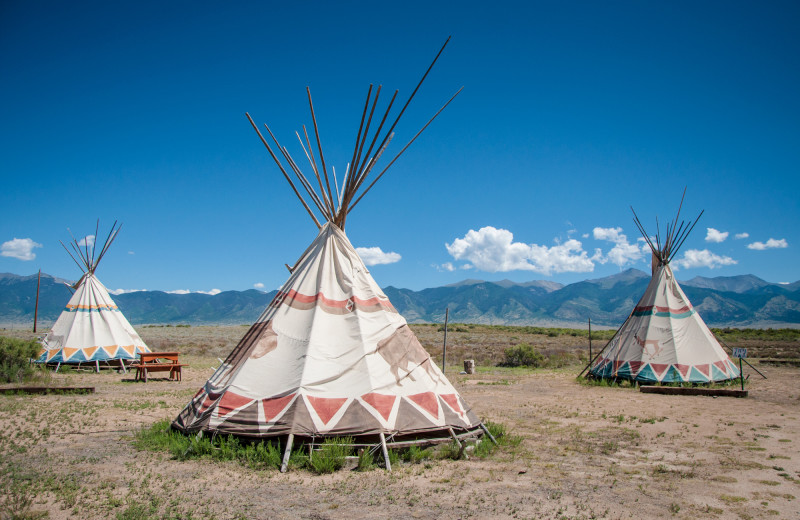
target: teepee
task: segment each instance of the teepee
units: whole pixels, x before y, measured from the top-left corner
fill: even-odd
[[[646,291],[623,325],[591,364],[590,374],[594,377],[632,380],[642,382],[674,382],[707,383],[738,378],[739,371],[692,305],[680,287],[669,265],[672,260],[702,214],[689,227],[683,221],[678,225],[683,198],[674,222],[668,223],[664,242],[658,229],[654,244],[634,212],[634,221],[652,251],[652,277]]]
[[[370,140],[370,128],[381,87],[374,93],[370,85],[350,166],[340,182],[325,161],[309,89],[308,96],[319,158],[315,158],[308,132],[303,126],[305,144],[298,134],[314,177],[306,176],[265,124],[275,148],[270,145],[248,114],[248,119],[318,229],[318,235],[290,270],[291,276],[241,341],[173,422],[174,427],[187,433],[204,432],[263,438],[279,437],[285,440],[284,467],[294,439],[313,444],[327,437],[352,436],[356,444],[386,448],[387,444],[401,445],[482,435],[485,430],[478,418],[430,357],[402,317],[382,291],[344,233],[346,218],[364,195],[454,97],[450,99],[368,185],[366,181],[387,146],[399,119],[430,70],[430,66],[392,125],[383,132],[394,96]],[[282,156],[309,198],[307,203],[275,152]]]
[[[93,364],[99,372],[100,363],[124,366],[124,360],[135,360],[139,352],[149,352],[149,349],[117,307],[106,288],[96,277],[95,271],[122,227],[115,222],[96,258],[94,240],[88,237],[79,242],[73,236],[70,244],[76,256],[61,242],[67,252],[83,271],[83,276],[71,288],[75,291],[67,305],[49,332],[42,340],[42,349],[37,362],[57,365],[66,364]],[[99,228],[98,220],[95,237]]]

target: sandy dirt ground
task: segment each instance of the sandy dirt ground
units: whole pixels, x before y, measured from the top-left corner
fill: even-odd
[[[529,371],[493,368],[468,376],[448,371],[451,380],[481,418],[505,425],[511,435],[522,438],[517,446],[500,449],[487,459],[439,460],[421,464],[398,464],[390,474],[379,468],[368,472],[342,471],[322,477],[300,469],[285,474],[207,460],[176,461],[166,453],[138,451],[131,445],[135,432],[159,420],[174,418],[217,365],[216,352],[191,348],[182,382],[159,380],[143,383],[131,382],[132,377],[107,370],[100,374],[76,372],[54,375],[51,385],[94,386],[97,393],[85,395],[0,396],[0,518],[10,517],[9,511],[25,512],[31,518],[197,518],[322,519],[597,518],[800,518],[800,368],[759,366],[769,379],[751,375],[748,399],[643,394],[633,389],[580,385],[574,379],[579,368]]]

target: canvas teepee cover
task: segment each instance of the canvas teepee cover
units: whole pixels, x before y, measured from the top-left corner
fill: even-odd
[[[37,361],[50,364],[64,364],[106,362],[113,360],[135,360],[139,352],[149,352],[149,349],[117,307],[106,288],[95,276],[97,266],[121,227],[116,227],[116,222],[98,257],[95,260],[93,247],[84,244],[85,250],[73,239],[72,245],[80,260],[75,260],[84,271],[84,275],[72,288],[76,290],[51,330],[42,340],[42,349]]]
[[[673,257],[693,226],[668,227],[666,240],[663,245],[659,236],[653,245],[636,217],[636,222],[653,251],[652,278],[644,294],[626,321],[597,358],[589,372],[595,377],[628,379],[643,382],[683,382],[704,383],[727,380],[738,377],[738,370],[690,302],[679,285],[669,265],[669,261]]]
[[[354,198],[391,137],[396,120],[377,147],[382,120],[370,144],[367,133],[373,114],[366,120],[362,116],[351,167],[342,182],[327,173],[314,119],[321,167],[317,165],[308,140],[306,152],[319,190],[314,189],[283,147],[275,141],[275,148],[283,155],[312,204],[305,202],[271,147],[260,133],[261,139],[320,230],[316,238],[291,270],[290,278],[250,330],[172,424],[186,433],[201,431],[257,437],[298,436],[314,438],[345,435],[360,438],[385,435],[391,440],[418,438],[437,433],[479,431],[481,423],[417,340],[412,331],[377,285],[343,231],[346,217],[361,197]],[[322,219],[310,209],[313,205]],[[372,86],[366,102],[371,101]]]
[[[324,435],[410,434],[451,427],[459,431],[478,427],[480,422],[436,365],[376,283],[343,232],[328,222],[301,259],[293,274],[237,347],[174,422],[175,426],[188,432],[202,430],[253,436],[301,435],[310,437]]]

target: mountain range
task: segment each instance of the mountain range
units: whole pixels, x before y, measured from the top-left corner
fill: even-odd
[[[584,327],[590,317],[594,326],[617,327],[625,320],[646,289],[650,276],[642,271],[630,269],[611,276],[564,285],[555,282],[538,280],[527,282],[468,280],[440,287],[416,291],[388,286],[384,291],[398,311],[410,322],[443,322],[447,308],[451,322],[490,324]],[[761,327],[800,327],[800,281],[789,284],[769,283],[751,274],[731,277],[697,277],[681,282],[684,291],[707,323],[712,326]],[[245,291],[227,291],[214,295],[198,293],[176,294],[159,291],[141,291],[112,296],[131,324],[248,324],[254,322],[277,292]],[[27,326],[33,322],[37,277],[0,273],[0,326]],[[52,324],[64,308],[71,294],[64,280],[42,273],[38,319],[42,328]]]

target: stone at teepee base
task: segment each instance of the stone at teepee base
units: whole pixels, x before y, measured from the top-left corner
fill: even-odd
[[[475,361],[471,359],[467,360],[464,360],[464,372],[467,374],[474,374],[475,372]]]

